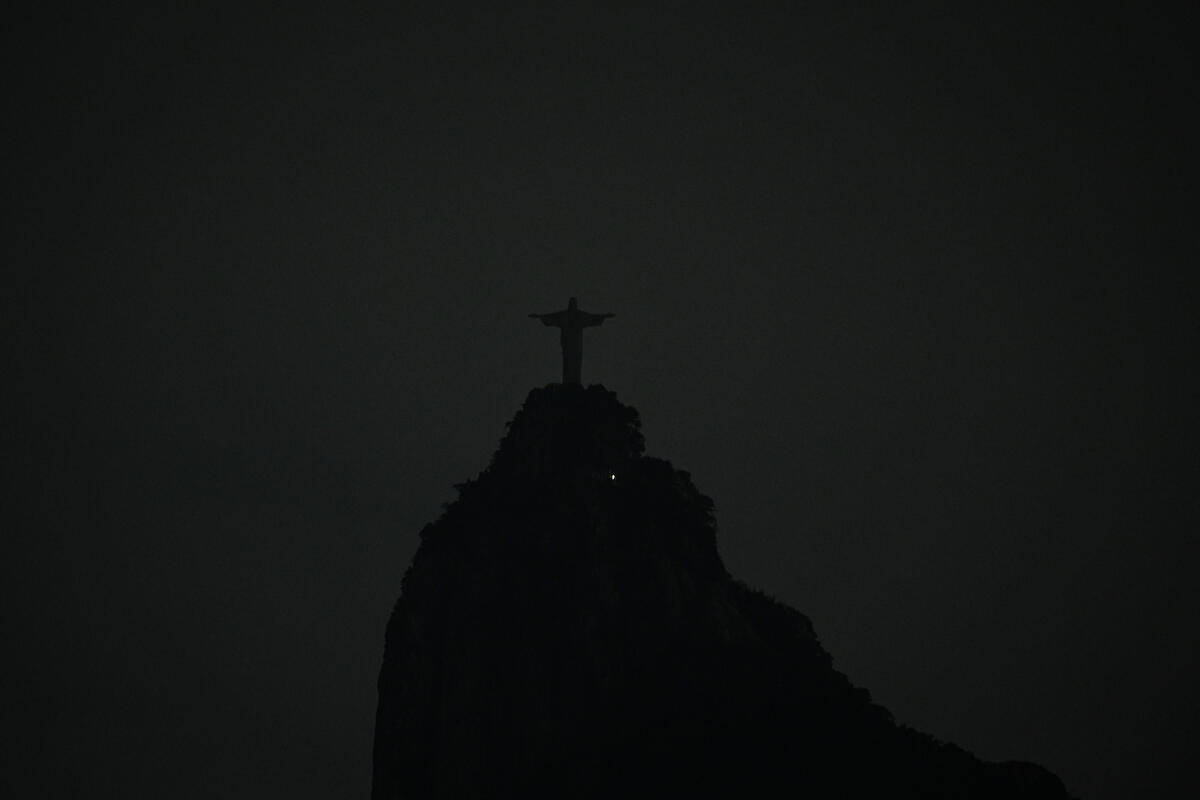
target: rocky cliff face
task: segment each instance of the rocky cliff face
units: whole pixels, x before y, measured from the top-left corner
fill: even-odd
[[[531,392],[486,470],[425,530],[388,626],[376,724],[373,797],[496,797],[543,791],[566,797],[661,796],[781,796],[1066,797],[1057,778],[1032,764],[986,765],[960,749],[894,724],[890,714],[835,671],[806,617],[731,579],[718,556],[711,503],[670,463],[645,456],[636,412],[603,388],[554,385]]]

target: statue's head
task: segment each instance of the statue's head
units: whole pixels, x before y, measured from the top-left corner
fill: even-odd
[[[575,297],[570,297],[568,304],[568,309],[573,310],[577,309],[577,301]]]

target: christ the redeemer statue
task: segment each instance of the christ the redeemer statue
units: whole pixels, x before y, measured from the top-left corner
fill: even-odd
[[[608,318],[616,316],[612,313],[596,314],[589,313],[578,309],[576,298],[570,297],[567,309],[557,312],[545,314],[529,314],[530,318],[539,318],[545,326],[560,327],[560,339],[562,352],[563,374],[562,384],[581,385],[582,345],[582,332],[585,327],[599,326]]]

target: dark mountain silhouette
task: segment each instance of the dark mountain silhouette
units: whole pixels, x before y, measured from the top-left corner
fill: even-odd
[[[695,488],[686,472],[644,454],[638,414],[601,386],[553,385],[531,391],[485,471],[464,485],[439,520],[426,527],[387,628],[375,733],[373,797],[495,797],[545,792],[564,797],[674,796],[800,797],[1066,798],[1058,777],[1031,763],[984,763],[965,751],[903,726],[834,668],[806,616],[730,578],[717,552],[712,502]]]

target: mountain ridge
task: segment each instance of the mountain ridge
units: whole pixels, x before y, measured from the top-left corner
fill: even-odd
[[[501,796],[542,790],[576,798],[624,795],[879,797],[1068,797],[1057,776],[1023,761],[989,765],[959,748],[901,725],[835,668],[807,616],[730,577],[718,553],[713,502],[669,462],[646,455],[638,413],[602,386],[551,385],[531,391],[483,472],[458,487],[459,497],[425,528],[387,627],[376,723],[372,798]]]

